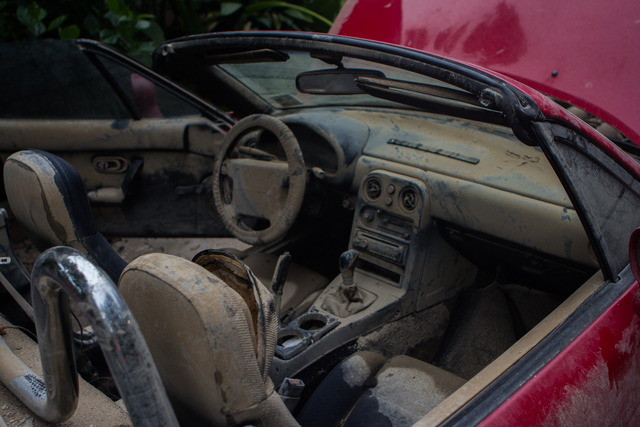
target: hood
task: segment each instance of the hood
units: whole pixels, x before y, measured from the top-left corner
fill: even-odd
[[[640,2],[633,0],[623,0],[614,5],[592,0],[576,0],[529,2],[510,0],[488,0],[481,2],[470,0],[347,0],[331,29],[331,33],[376,40],[406,46],[445,57],[478,65],[508,76],[550,96],[578,107],[610,124],[640,146],[640,108],[636,105],[640,98]]]

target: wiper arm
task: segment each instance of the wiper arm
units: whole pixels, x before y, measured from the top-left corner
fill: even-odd
[[[501,111],[484,107],[472,94],[459,90],[427,84],[409,82],[383,78],[367,77],[362,76],[355,79],[355,84],[363,91],[374,97],[389,100],[424,110],[437,112],[441,114],[445,114],[502,125],[509,125]],[[442,99],[449,101],[455,102],[443,102]]]
[[[362,76],[355,79],[355,83],[363,90],[372,89],[377,89],[377,94],[381,90],[385,92],[392,93],[410,92],[413,93],[448,99],[485,108],[479,102],[476,96],[470,93],[455,89],[430,84],[410,82],[391,79]]]

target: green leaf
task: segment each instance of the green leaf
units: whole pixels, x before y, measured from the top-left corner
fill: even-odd
[[[113,26],[115,27],[117,24],[119,19],[119,15],[114,12],[110,12],[112,11],[105,13],[104,18],[110,21]]]
[[[284,11],[284,15],[285,14],[294,19],[299,20],[306,22],[313,22],[313,18],[310,16],[305,14],[298,10],[294,9],[288,9]]]
[[[46,10],[40,7],[36,2],[32,2],[28,7],[28,12],[30,17],[36,21],[41,22],[47,15],[47,14]]]
[[[290,9],[297,10],[314,18],[326,24],[326,25],[331,26],[332,22],[326,18],[311,10],[304,7],[292,4],[287,2],[274,0],[267,0],[254,3],[246,7],[245,10],[250,13],[254,13],[262,10],[276,7],[280,7]]]
[[[59,37],[62,39],[75,39],[79,37],[80,35],[80,28],[76,25],[70,25],[63,28],[59,28],[58,31]]]
[[[122,14],[127,12],[122,10],[126,8],[123,4],[122,4],[120,0],[107,0],[107,6],[108,10],[114,13],[119,15]]]
[[[164,33],[160,25],[155,22],[151,22],[149,27],[144,32],[146,36],[156,44],[158,45],[165,40]]]
[[[223,16],[227,16],[231,15],[239,10],[243,6],[242,3],[232,2],[222,2],[220,8],[220,15]]]
[[[104,29],[100,31],[99,37],[100,41],[101,41],[107,44],[114,46],[118,43],[119,37],[113,30],[108,29]]]
[[[61,15],[51,21],[48,27],[48,31],[54,30],[55,29],[61,26],[63,22],[67,19],[68,15]]]
[[[21,6],[18,6],[16,14],[18,21],[29,28],[32,20],[30,19],[27,7]]]
[[[282,24],[292,30],[299,31],[300,27],[296,24],[296,21],[288,17],[287,14],[281,14],[280,17]]]
[[[138,30],[143,31],[147,29],[151,26],[151,22],[146,20],[138,20],[135,24],[135,29]]]
[[[261,16],[256,18],[256,21],[261,24],[264,28],[269,29],[275,29],[275,27],[270,17],[268,16]]]
[[[34,25],[32,29],[32,34],[33,32],[34,36],[38,37],[46,32],[46,26],[40,21],[34,23]]]

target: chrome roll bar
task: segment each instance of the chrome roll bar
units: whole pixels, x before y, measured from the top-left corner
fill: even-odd
[[[177,421],[146,343],[134,318],[116,287],[109,277],[77,250],[66,247],[55,247],[44,252],[35,263],[31,277],[31,284],[34,315],[44,376],[44,381],[27,368],[6,346],[3,340],[0,346],[0,377],[8,388],[21,399],[24,404],[39,417],[47,421],[57,423],[70,418],[75,411],[78,401],[78,379],[73,350],[69,305],[91,325],[134,426],[178,426]]]

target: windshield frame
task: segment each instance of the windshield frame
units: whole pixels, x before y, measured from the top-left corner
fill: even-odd
[[[462,117],[487,121],[487,108],[503,124],[510,126],[523,142],[536,145],[535,136],[521,120],[528,121],[540,115],[540,111],[530,97],[503,80],[476,68],[403,47],[340,36],[309,33],[267,31],[263,32],[238,32],[205,34],[185,37],[168,41],[158,47],[153,54],[153,68],[158,71],[175,79],[176,73],[210,64],[212,56],[228,56],[238,52],[263,49],[271,49],[277,51],[313,51],[315,56],[336,57],[344,56],[370,61],[420,74],[456,87],[475,96],[484,110],[476,107],[464,106]],[[443,113],[460,116],[459,109],[440,99],[430,104],[420,101],[416,106],[412,100],[398,99],[405,107],[436,110],[444,105]],[[265,113],[272,113],[277,110],[246,88],[234,88],[230,93],[240,94],[251,103],[253,108]],[[211,72],[207,77],[230,88],[233,81],[219,72]],[[481,112],[478,117],[468,111],[470,109]]]

